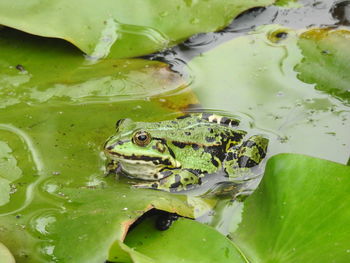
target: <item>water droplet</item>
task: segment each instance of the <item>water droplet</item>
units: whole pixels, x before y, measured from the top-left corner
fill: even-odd
[[[36,235],[38,233],[45,236],[49,235],[49,226],[57,221],[57,212],[55,211],[44,211],[46,212],[41,212],[40,214],[35,216],[30,220],[28,224],[28,228],[30,229],[30,232],[32,232]]]
[[[55,246],[51,245],[46,245],[48,246],[43,247],[43,252],[48,255],[52,255],[54,250]]]
[[[47,184],[43,186],[44,191],[45,191],[49,193],[51,193],[51,194],[56,192],[58,188],[58,186],[54,184]]]

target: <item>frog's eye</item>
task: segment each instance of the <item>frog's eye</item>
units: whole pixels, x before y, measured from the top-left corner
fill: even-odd
[[[145,131],[139,131],[135,133],[133,137],[133,142],[140,146],[146,146],[150,143],[151,139],[151,135]]]

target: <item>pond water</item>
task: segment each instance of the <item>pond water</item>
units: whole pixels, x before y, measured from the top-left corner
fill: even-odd
[[[191,87],[198,96],[202,108],[227,111],[226,113],[242,114],[247,117],[247,121],[252,123],[264,132],[269,132],[272,140],[271,153],[288,152],[302,153],[339,162],[346,163],[349,158],[349,152],[350,142],[346,132],[350,129],[348,122],[349,115],[347,102],[334,99],[320,92],[314,90],[315,85],[302,82],[295,68],[302,62],[303,52],[298,46],[286,40],[286,44],[281,43],[273,47],[268,42],[266,48],[259,45],[266,43],[262,36],[273,29],[261,29],[264,25],[279,24],[283,28],[302,30],[314,27],[327,28],[347,27],[349,19],[349,1],[302,1],[298,8],[281,8],[274,6],[250,10],[242,14],[232,22],[230,26],[218,32],[196,35],[183,43],[171,49],[145,57],[149,59],[163,61],[171,65],[172,69],[186,77]],[[273,63],[279,64],[283,59],[285,63],[284,70],[289,72],[273,72]],[[284,53],[273,57],[272,53],[280,52],[282,47]],[[264,31],[261,36],[248,38],[253,34],[259,35],[259,31]],[[247,78],[256,78],[255,82],[246,81]],[[233,49],[239,50],[247,55],[238,54]],[[260,56],[262,52],[271,54],[265,57]],[[295,91],[295,86],[302,86],[301,90]],[[250,76],[245,72],[249,64]],[[235,41],[230,52],[228,46]],[[248,39],[245,44],[241,43],[244,38]],[[332,116],[331,112],[341,113]],[[199,57],[203,54],[202,63]],[[214,49],[218,51],[206,53]],[[282,82],[276,84],[276,79]],[[263,86],[256,89],[254,86]]]

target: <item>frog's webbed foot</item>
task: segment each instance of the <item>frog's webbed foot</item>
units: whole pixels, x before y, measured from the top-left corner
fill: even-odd
[[[137,188],[152,189],[159,189],[159,182],[157,181],[152,181],[148,182],[138,183],[133,183],[132,186],[133,188]],[[167,190],[165,189],[160,189],[165,191]]]
[[[201,184],[201,179],[194,173],[188,170],[184,169],[175,169],[173,170],[168,170],[164,171],[168,176],[157,181],[152,181],[134,184],[133,187],[136,188],[144,188],[155,189],[170,192],[175,192],[192,189],[196,185]]]

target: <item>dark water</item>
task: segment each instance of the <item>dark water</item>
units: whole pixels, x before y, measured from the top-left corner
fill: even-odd
[[[245,12],[232,21],[230,25],[224,29],[218,32],[202,33],[191,37],[186,41],[171,49],[145,57],[152,60],[157,60],[165,62],[171,65],[173,70],[177,71],[184,74],[183,67],[188,61],[204,52],[210,50],[223,43],[238,37],[244,35],[262,25],[277,24],[294,29],[298,29],[316,27],[336,27],[341,26],[350,27],[350,0],[340,1],[325,0],[321,1],[313,0],[300,1],[300,7],[296,8],[283,8],[272,6],[252,9]]]

